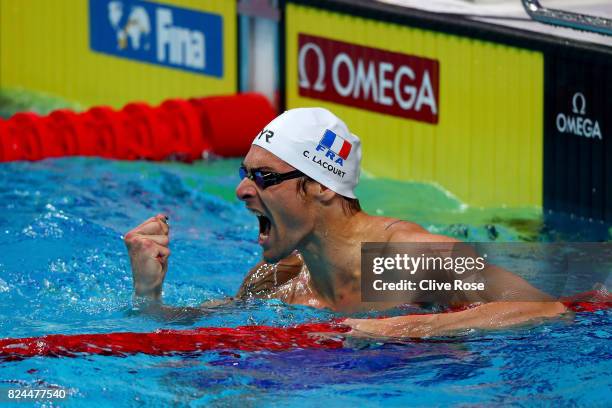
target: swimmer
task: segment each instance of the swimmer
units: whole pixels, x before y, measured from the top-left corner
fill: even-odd
[[[307,305],[347,313],[369,310],[382,310],[394,307],[397,303],[365,303],[361,301],[361,242],[404,243],[459,242],[449,237],[430,233],[416,223],[366,214],[361,208],[354,191],[359,179],[361,156],[360,141],[337,116],[322,108],[301,108],[287,111],[268,124],[255,138],[240,168],[241,181],[236,189],[236,195],[259,221],[258,242],[263,251],[263,260],[248,273],[236,297],[278,298],[288,303]],[[419,337],[449,334],[466,329],[491,329],[524,323],[537,319],[555,317],[565,312],[565,306],[542,295],[542,301],[522,302],[499,302],[499,285],[493,285],[480,297],[488,302],[459,312],[420,315],[410,315],[379,319],[347,319],[345,323],[352,326],[354,335],[405,337]],[[124,236],[132,266],[135,295],[159,301],[170,255],[167,219],[161,214],[146,221]],[[519,277],[506,271],[497,271],[504,276],[504,282],[518,292],[541,294],[538,290]]]

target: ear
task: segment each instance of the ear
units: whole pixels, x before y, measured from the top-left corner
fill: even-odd
[[[330,189],[320,183],[316,183],[316,187],[313,189],[314,197],[320,202],[324,204],[328,203],[335,197],[336,193]]]

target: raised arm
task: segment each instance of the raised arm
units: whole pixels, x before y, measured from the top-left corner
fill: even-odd
[[[145,300],[161,300],[162,287],[168,268],[168,259],[170,255],[169,244],[169,228],[165,214],[159,214],[150,218],[126,234],[124,240],[130,259],[134,290],[134,295]]]

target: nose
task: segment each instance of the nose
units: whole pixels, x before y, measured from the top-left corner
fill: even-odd
[[[241,181],[236,188],[236,195],[239,200],[245,201],[256,196],[256,188],[254,182],[249,179],[245,177]]]

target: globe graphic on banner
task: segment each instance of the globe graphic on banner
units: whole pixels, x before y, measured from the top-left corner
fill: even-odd
[[[151,25],[149,16],[147,12],[143,7],[135,6],[130,9],[129,15],[125,16],[123,3],[119,1],[113,1],[108,4],[108,18],[110,23],[116,34],[117,48],[122,50],[128,48],[135,50],[148,50],[150,46]]]

